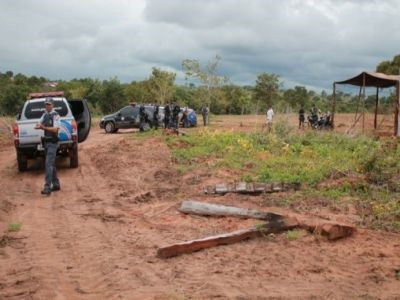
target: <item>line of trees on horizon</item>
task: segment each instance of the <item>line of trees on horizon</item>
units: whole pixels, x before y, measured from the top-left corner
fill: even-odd
[[[43,77],[29,76],[19,73],[15,75],[12,71],[0,72],[0,111],[2,115],[15,115],[19,113],[30,92],[43,92],[57,90],[64,90],[67,99],[82,98],[87,99],[92,113],[96,115],[111,113],[132,102],[164,104],[170,102],[177,102],[181,107],[188,106],[198,111],[204,103],[208,105],[213,114],[245,114],[264,113],[270,105],[275,111],[286,112],[297,112],[302,105],[307,110],[314,104],[322,111],[331,111],[332,95],[325,91],[319,92],[310,90],[303,86],[297,86],[288,89],[284,89],[278,75],[271,73],[262,73],[258,75],[254,85],[241,86],[231,83],[227,76],[220,76],[217,72],[221,57],[217,56],[204,65],[194,59],[186,59],[182,61],[182,67],[186,76],[186,84],[175,84],[176,74],[159,68],[154,67],[149,77],[141,81],[133,81],[129,83],[123,83],[116,77],[105,80],[89,78],[53,81]],[[340,113],[352,112],[356,111],[358,95],[338,91],[336,96],[337,100],[336,111]],[[377,71],[383,71],[384,67],[390,68],[391,72],[399,71],[400,63],[400,54],[391,61],[378,64]],[[380,98],[382,112],[391,112],[391,96]],[[366,109],[373,111],[375,104],[375,96],[371,95],[366,98]]]

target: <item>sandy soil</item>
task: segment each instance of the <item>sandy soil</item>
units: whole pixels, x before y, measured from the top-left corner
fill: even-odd
[[[190,199],[263,209],[273,206],[272,196],[227,195],[220,197],[205,196],[202,188],[208,184],[233,180],[238,176],[229,170],[219,169],[212,174],[202,169],[182,176],[177,173],[167,146],[158,139],[134,139],[135,132],[127,131],[109,136],[94,128],[86,142],[79,146],[80,166],[76,169],[69,169],[67,160],[57,160],[62,190],[46,198],[39,194],[43,184],[43,168],[41,160],[29,165],[29,172],[17,173],[14,149],[8,142],[0,148],[0,179],[1,183],[0,208],[0,299],[259,299],[400,299],[400,282],[396,275],[400,267],[400,235],[361,229],[352,237],[334,242],[329,242],[304,232],[298,240],[290,241],[283,234],[210,249],[165,260],[155,257],[156,251],[159,246],[252,226],[258,221],[229,218],[212,218],[181,215],[176,209],[182,199]],[[346,214],[316,204],[306,213],[353,223],[358,218],[350,208]],[[20,232],[8,232],[8,224],[18,222],[22,224]],[[213,126],[222,126],[217,121]],[[281,208],[275,210],[290,211]]]

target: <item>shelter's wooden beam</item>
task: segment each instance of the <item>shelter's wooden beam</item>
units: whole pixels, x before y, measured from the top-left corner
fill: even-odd
[[[377,117],[378,113],[379,97],[379,87],[376,87],[376,98],[375,109],[374,124],[374,128],[376,131],[377,127]]]
[[[362,92],[362,86],[360,86],[359,91],[357,103],[356,110],[354,118],[354,125],[356,122],[358,113],[361,100]]]
[[[335,126],[334,117],[335,119],[336,105],[336,82],[334,82],[333,85],[333,95],[332,112],[332,128],[333,130]]]
[[[399,114],[400,96],[400,82],[398,81],[397,80],[396,87],[396,101],[395,110],[394,127],[394,134],[395,136],[399,136]]]
[[[363,86],[362,107],[362,131],[364,134],[365,128],[365,91],[366,79],[366,75],[364,71],[363,76]]]

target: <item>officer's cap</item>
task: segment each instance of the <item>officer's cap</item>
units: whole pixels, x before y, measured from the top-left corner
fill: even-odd
[[[45,99],[45,104],[49,104],[53,105],[53,99],[49,97]]]

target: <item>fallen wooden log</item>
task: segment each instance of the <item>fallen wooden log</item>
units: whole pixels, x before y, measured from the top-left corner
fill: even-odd
[[[335,223],[330,221],[316,220],[304,220],[300,222],[299,227],[308,231],[312,233],[321,235],[326,237],[330,240],[336,240],[342,238],[347,237],[351,235],[356,231],[355,227],[345,224],[339,223]]]
[[[178,210],[183,213],[190,214],[210,216],[232,216],[242,218],[251,218],[269,221],[276,221],[283,218],[286,218],[286,216],[273,212],[265,212],[257,210],[252,209],[248,209],[230,206],[220,205],[188,200],[182,202]]]
[[[201,239],[194,240],[175,244],[159,248],[156,255],[161,258],[170,258],[182,254],[195,252],[200,250],[218,246],[236,243],[244,240],[261,236],[272,233],[277,233],[291,229],[292,229],[298,226],[297,220],[291,219],[292,220],[279,221],[262,225],[262,226],[236,231],[228,233],[211,236]]]
[[[299,190],[302,184],[298,183],[269,183],[271,184],[263,183],[255,183],[237,182],[239,183],[218,184],[211,186],[206,186],[204,190],[206,194],[218,194],[223,195],[227,193],[255,194],[265,193],[269,193],[282,192],[292,190]]]
[[[241,218],[251,218],[263,220],[271,223],[276,222],[288,221],[293,222],[293,217],[273,212],[266,212],[252,209],[248,209],[230,206],[220,205],[187,200],[183,202],[178,210],[183,213],[190,214],[210,216],[231,216]],[[335,240],[352,235],[356,229],[352,226],[346,224],[312,218],[312,219],[301,217],[303,218],[297,218],[300,220],[298,224],[300,228],[304,229],[312,233],[319,234],[326,237],[330,240]]]

